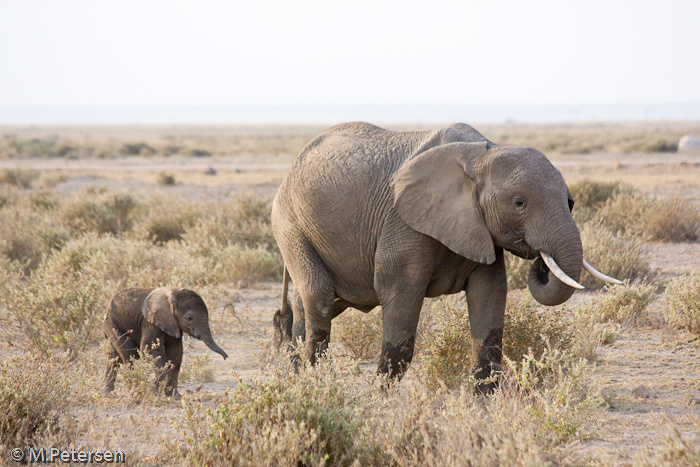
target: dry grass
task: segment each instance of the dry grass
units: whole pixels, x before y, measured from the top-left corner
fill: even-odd
[[[56,361],[37,354],[30,354],[19,357],[12,357],[0,361],[0,447],[4,448],[28,445],[33,445],[34,438],[59,428],[58,418],[66,415],[62,413],[67,406],[70,387],[69,380],[62,374]]]
[[[503,342],[503,354],[514,362],[520,362],[528,355],[535,359],[541,358],[545,353],[555,350],[564,352],[574,358],[583,358],[592,359],[598,342],[593,323],[581,316],[573,314],[560,307],[552,308],[536,305],[529,294],[522,292],[511,292],[507,300]],[[430,388],[436,389],[440,387],[455,388],[469,380],[475,363],[472,359],[472,344],[467,305],[456,305],[442,300],[435,303],[431,314],[434,318],[431,328],[421,336],[421,347],[418,357],[421,363],[420,369],[424,383]]]
[[[622,192],[607,201],[598,211],[598,217],[606,227],[614,232],[629,233],[649,240],[667,242],[678,242],[697,241],[700,237],[700,210],[691,203],[678,197],[667,199],[657,199],[649,197],[639,192]]]
[[[152,287],[175,284],[199,290],[228,283],[244,288],[262,280],[278,279],[282,270],[281,259],[271,233],[269,203],[246,197],[227,203],[219,201],[197,203],[166,196],[136,201],[132,195],[99,190],[65,198],[51,192],[30,192],[13,189],[5,192],[6,200],[0,211],[5,221],[0,226],[2,266],[0,288],[2,335],[17,347],[45,350],[57,347],[75,354],[101,338],[99,327],[107,302],[117,289],[132,286]]]
[[[380,309],[376,309],[367,314],[354,309],[349,309],[345,311],[333,321],[333,339],[341,343],[346,351],[353,357],[357,359],[372,360],[376,359],[379,355],[382,343],[382,314]]]
[[[647,316],[647,307],[655,298],[654,291],[654,287],[650,285],[633,285],[625,284],[627,285],[607,286],[604,294],[599,299],[594,301],[590,304],[583,307],[585,309],[584,313],[590,313],[594,318],[600,322],[613,322],[623,324],[634,324],[643,321]]]
[[[5,168],[0,171],[0,185],[8,185],[26,189],[31,187],[33,181],[39,177],[39,172],[34,170],[11,169]]]
[[[605,228],[599,223],[590,222],[579,226],[585,259],[598,270],[619,280],[638,281],[650,281],[655,275],[650,266],[648,253],[644,248],[642,241],[637,237],[613,232]],[[593,277],[584,270],[582,274],[580,283],[588,289],[600,289],[606,284]]]
[[[0,159],[23,159],[28,158],[61,159],[94,158],[109,159],[121,157],[167,157],[171,156],[188,157],[206,157],[228,155],[253,155],[258,154],[281,155],[295,155],[312,138],[326,128],[319,126],[259,126],[233,125],[184,127],[140,125],[142,126],[124,126],[83,128],[73,127],[0,127]]]
[[[691,274],[679,277],[670,283],[666,288],[665,292],[666,304],[663,309],[663,313],[667,321],[674,326],[685,329],[697,335],[700,335],[700,272],[696,271]]]
[[[314,368],[308,368],[297,375],[286,365],[278,367],[266,381],[241,382],[210,409],[201,399],[185,397],[181,431],[187,445],[179,454],[185,463],[203,465],[290,465],[298,463],[305,465],[542,465],[543,458],[567,462],[566,444],[586,438],[596,420],[595,398],[590,396],[587,388],[588,368],[584,360],[577,360],[558,351],[548,350],[538,360],[530,355],[523,363],[507,363],[501,387],[492,397],[484,399],[473,395],[467,385],[450,392],[430,391],[417,385],[400,392],[394,389],[382,390],[383,380],[356,373],[334,359],[324,359]]]
[[[73,197],[53,188],[60,178],[41,175],[30,180],[31,191],[14,182],[0,186],[0,262],[0,336],[15,347],[1,346],[0,423],[9,419],[27,445],[126,450],[129,465],[298,465],[351,465],[355,462],[367,465],[697,465],[697,440],[685,419],[674,419],[665,430],[654,417],[659,405],[668,410],[689,411],[686,398],[698,390],[695,366],[678,364],[682,354],[693,360],[694,341],[659,344],[672,347],[673,357],[652,374],[659,350],[646,340],[659,330],[598,322],[602,313],[593,310],[607,301],[613,321],[645,316],[629,304],[643,302],[644,294],[629,301],[611,297],[624,287],[602,292],[601,299],[575,308],[542,308],[510,293],[504,343],[506,356],[499,389],[490,397],[473,397],[467,308],[449,298],[422,317],[415,364],[397,388],[384,388],[369,369],[340,355],[295,376],[283,355],[259,372],[251,352],[251,338],[268,340],[266,325],[278,300],[267,287],[240,292],[241,300],[229,299],[233,288],[280,277],[281,264],[269,226],[269,205],[265,199],[246,197],[224,201],[184,199],[182,185],[161,197],[130,195],[135,203],[114,227],[120,208],[113,191],[96,190]],[[116,400],[99,397],[107,357],[96,347],[103,340],[99,327],[105,300],[123,285],[166,285],[175,283],[202,291],[206,302],[245,301],[237,316],[252,325],[244,330],[230,313],[215,319],[231,359],[224,362],[186,353],[181,378],[185,409],[147,391],[155,373],[146,358],[119,375]],[[263,131],[251,137],[225,129],[157,130],[124,129],[124,134],[87,140],[76,127],[42,135],[18,128],[13,150],[7,139],[0,143],[0,157],[40,158],[121,157],[124,144],[145,144],[160,156],[216,157],[222,155],[294,154],[320,128],[274,137]],[[645,284],[654,276],[640,238],[653,222],[623,235],[587,222],[601,222],[597,211],[618,197],[613,184],[589,183],[585,193],[572,186],[577,202],[574,213],[583,234],[585,257],[603,272]],[[679,128],[648,128],[618,132],[617,142],[594,125],[572,128],[557,126],[541,131],[521,124],[479,129],[496,142],[522,142],[543,149],[548,140],[554,152],[668,150],[657,138],[672,140]],[[380,311],[366,315],[349,311],[334,321],[334,341],[343,329],[358,352],[378,343]],[[697,293],[692,275],[673,282],[666,296],[679,298],[672,314],[685,314],[681,305],[692,304]],[[644,377],[659,379],[660,398],[652,402],[626,398],[626,387]],[[585,447],[600,444],[595,434],[606,437],[630,426],[633,440],[617,438],[605,461],[585,455]],[[22,400],[45,410],[44,425],[26,431],[14,404]],[[510,258],[509,287],[522,283],[531,262]],[[597,395],[602,389],[619,391],[614,415]],[[684,207],[671,207],[662,227],[688,215]],[[679,395],[677,373],[687,376],[688,394]],[[421,370],[434,364],[434,384]],[[643,430],[648,452],[637,451]],[[632,354],[645,346],[651,351],[637,358]],[[237,387],[231,368],[244,378]],[[3,443],[0,456],[15,444]],[[509,133],[508,141],[501,140],[497,132]],[[593,206],[584,220],[581,213],[589,205]],[[209,384],[214,369],[219,381]],[[595,354],[596,365],[587,364]]]

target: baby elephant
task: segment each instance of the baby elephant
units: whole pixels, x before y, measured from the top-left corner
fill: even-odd
[[[131,288],[118,292],[110,302],[103,329],[112,346],[106,374],[105,393],[111,393],[114,389],[117,368],[121,363],[129,363],[131,358],[139,359],[139,351],[147,352],[154,357],[161,357],[154,360],[157,367],[156,383],[166,383],[166,395],[180,397],[177,391],[178,379],[183,354],[182,333],[186,333],[195,338],[200,339],[211,349],[226,359],[227,355],[214,341],[209,327],[207,307],[201,297],[193,291],[177,287],[162,287],[154,289]],[[170,362],[172,366],[166,366],[166,362]]]

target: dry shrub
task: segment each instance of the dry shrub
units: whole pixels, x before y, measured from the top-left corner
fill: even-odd
[[[144,142],[137,143],[126,143],[121,146],[120,151],[123,155],[132,156],[148,156],[153,155],[157,152],[155,148],[148,144]]]
[[[376,359],[379,355],[382,344],[382,315],[381,310],[374,310],[369,313],[364,313],[354,309],[349,309],[345,311],[333,321],[333,330],[334,338],[343,345],[344,348],[353,358],[369,360]]]
[[[112,284],[115,289],[133,286],[155,286],[169,283],[172,266],[167,249],[158,248],[146,240],[118,238],[110,235],[99,235],[95,233],[87,233],[69,242],[59,251],[50,256],[46,261],[43,269],[56,275],[73,277],[77,275],[96,278]]]
[[[507,282],[508,290],[520,289],[524,289],[528,287],[528,277],[530,269],[532,265],[532,260],[527,260],[514,255],[508,252],[504,252],[504,256],[507,274]]]
[[[249,196],[242,196],[230,202],[214,202],[205,204],[200,207],[201,217],[193,226],[186,228],[186,233],[183,237],[194,246],[200,242],[211,243],[212,240],[219,245],[235,244],[252,247],[261,245],[271,249],[277,249],[271,226],[271,207],[270,202]]]
[[[541,466],[544,459],[554,464],[571,464],[569,443],[584,441],[596,419],[596,400],[587,389],[591,371],[585,361],[549,348],[538,360],[530,355],[522,364],[506,361],[502,384],[491,397],[475,397],[468,385],[456,391],[434,391],[415,384],[401,390],[391,388],[382,390],[383,381],[340,367],[338,360],[322,359],[316,367],[303,370],[297,376],[288,366],[274,371],[268,381],[239,382],[237,387],[210,408],[200,399],[183,398],[183,422],[180,430],[187,449],[179,451],[179,457],[189,465],[378,465],[487,465]]]
[[[513,361],[520,362],[528,355],[537,360],[549,350],[556,349],[578,358],[592,359],[598,340],[591,322],[560,307],[554,308],[538,306],[534,303],[529,295],[524,293],[510,293],[507,301],[503,336],[503,354]],[[455,388],[469,379],[475,362],[472,361],[472,345],[468,315],[466,306],[453,305],[443,301],[438,301],[432,313],[436,318],[434,330],[422,336],[423,346],[420,357],[422,374],[424,382],[430,388],[446,387]]]
[[[36,438],[58,429],[59,414],[63,413],[68,404],[68,398],[70,391],[70,383],[61,370],[54,359],[35,353],[28,353],[0,360],[0,451],[19,446],[33,445]]]
[[[645,232],[644,221],[649,212],[653,209],[653,202],[651,198],[637,191],[621,193],[610,199],[599,209],[597,218],[601,220],[602,225],[613,232],[626,233],[634,235],[644,235]]]
[[[655,201],[655,206],[647,215],[645,222],[645,230],[651,239],[666,242],[690,242],[697,241],[700,237],[700,210],[690,202],[679,197],[675,197],[670,199]]]
[[[158,185],[163,186],[173,186],[177,183],[176,182],[174,175],[166,173],[167,172],[159,172],[157,176],[157,181]]]
[[[607,228],[615,232],[626,232],[646,239],[667,242],[696,241],[700,236],[700,210],[689,202],[678,197],[667,199],[655,199],[638,192],[622,192],[609,200],[598,212],[598,217]]]
[[[700,433],[700,423],[696,415],[690,415],[693,422],[693,429],[688,437],[683,435],[674,421],[668,414],[666,417],[666,424],[670,433],[661,446],[653,451],[647,458],[640,461],[640,465],[656,466],[661,465],[671,467],[688,467],[700,465],[700,438],[697,433]]]
[[[665,318],[671,325],[685,329],[695,334],[700,335],[700,271],[695,271],[690,274],[679,277],[673,280],[666,288],[665,293],[666,305],[662,308],[662,312]]]
[[[569,188],[575,203],[575,209],[582,208],[590,208],[596,210],[600,208],[610,199],[619,193],[624,192],[629,192],[633,191],[631,186],[623,184],[619,181],[607,182],[594,181],[586,179],[570,185]]]
[[[619,280],[638,281],[650,280],[653,275],[649,262],[649,255],[639,238],[628,235],[614,233],[606,229],[599,223],[586,223],[580,226],[580,230],[584,253],[584,258],[596,269]],[[601,288],[606,284],[583,270],[580,283],[589,289],[596,289]]]
[[[19,188],[30,188],[33,181],[39,177],[39,172],[35,170],[26,170],[17,168],[15,169],[5,168],[0,171],[0,185],[8,185],[15,186]]]
[[[623,324],[633,324],[647,317],[647,306],[655,299],[654,292],[654,288],[650,285],[630,285],[628,284],[620,286],[605,286],[605,293],[601,298],[583,306],[581,313],[589,313],[600,322],[613,322]]]
[[[172,240],[181,240],[186,230],[196,224],[202,214],[202,203],[176,198],[172,196],[153,196],[142,206],[147,213],[145,217],[135,229],[139,227],[145,229],[144,233],[139,232],[137,236],[142,236],[156,243],[162,244]]]
[[[148,237],[156,244],[162,244],[172,240],[181,240],[185,230],[182,221],[166,213],[151,213],[145,225]]]
[[[431,314],[433,318],[433,329],[421,336],[421,351],[419,357],[421,364],[420,370],[423,381],[430,388],[436,389],[442,386],[449,388],[456,388],[463,382],[468,380],[471,374],[473,366],[472,358],[472,344],[468,312],[465,305],[450,304],[443,300],[439,300],[432,305]]]
[[[8,275],[0,281],[0,302],[6,308],[5,312],[0,314],[0,331],[9,345],[48,352],[50,348],[61,348],[74,355],[85,349],[87,345],[102,337],[101,324],[108,300],[113,292],[107,283],[97,278],[78,273],[70,276],[57,274],[50,270],[40,269],[28,279],[17,275]]]
[[[282,265],[281,255],[276,252],[270,252],[266,247],[242,247],[234,244],[223,247],[217,244],[208,245],[204,243],[194,247],[185,246],[185,250],[192,261],[200,261],[203,268],[202,276],[206,283],[232,283],[240,287],[248,287],[259,281],[266,280],[277,280],[281,279]],[[188,272],[181,270],[183,275]],[[187,268],[187,263],[182,265]]]
[[[57,201],[48,195],[41,193],[23,193],[12,192],[12,200],[0,208],[0,214],[3,220],[0,224],[0,253],[17,265],[12,269],[21,269],[27,274],[39,267],[44,258],[54,250],[59,249],[68,241],[70,234],[53,215],[52,208],[56,205]]]
[[[620,193],[631,193],[635,190],[629,185],[623,184],[619,181],[609,182],[602,182],[585,179],[577,183],[570,185],[569,188],[575,202],[573,213],[574,218],[579,225],[594,218],[598,210],[604,206],[607,201]]]
[[[88,189],[85,192],[68,200],[62,208],[59,215],[66,226],[76,233],[89,232],[120,234],[130,229],[134,221],[133,216],[139,203],[129,194],[104,192],[96,193]]]
[[[187,361],[182,366],[179,376],[180,381],[188,381],[202,383],[211,382],[215,381],[215,377],[210,356],[208,353],[200,356],[186,357]]]
[[[315,368],[310,367],[299,373],[276,371],[268,381],[241,382],[213,409],[205,411],[202,402],[195,399],[183,398],[187,451],[182,454],[190,465],[297,465],[374,465],[380,450],[371,440],[363,425],[363,412],[370,395],[355,387],[345,384],[327,360],[322,359]]]
[[[156,379],[156,373],[167,371],[173,367],[172,363],[168,361],[162,368],[158,368],[156,364],[161,357],[154,357],[147,351],[139,352],[139,358],[132,358],[129,364],[122,364],[117,371],[117,377],[122,379],[124,383],[123,388],[115,387],[115,391],[118,395],[122,390],[126,392],[130,400],[138,404],[158,404],[162,402],[166,399],[165,393],[167,388],[167,381],[158,383]],[[157,342],[152,347],[156,347],[161,344]]]

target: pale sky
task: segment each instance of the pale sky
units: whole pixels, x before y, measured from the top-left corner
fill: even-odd
[[[49,106],[188,106],[380,104],[521,105],[700,102],[700,1],[519,1],[515,0],[473,1],[202,1],[0,1],[0,107]]]

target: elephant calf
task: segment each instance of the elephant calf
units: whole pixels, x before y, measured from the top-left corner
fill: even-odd
[[[226,359],[227,355],[214,341],[209,327],[207,307],[201,297],[193,291],[178,287],[163,287],[155,289],[131,288],[118,292],[109,303],[103,330],[112,347],[106,373],[105,392],[110,394],[114,389],[117,367],[139,357],[139,351],[148,353],[155,358],[157,383],[166,383],[166,395],[180,397],[177,391],[178,379],[183,354],[182,333],[186,333],[193,337],[201,340],[211,349]]]

